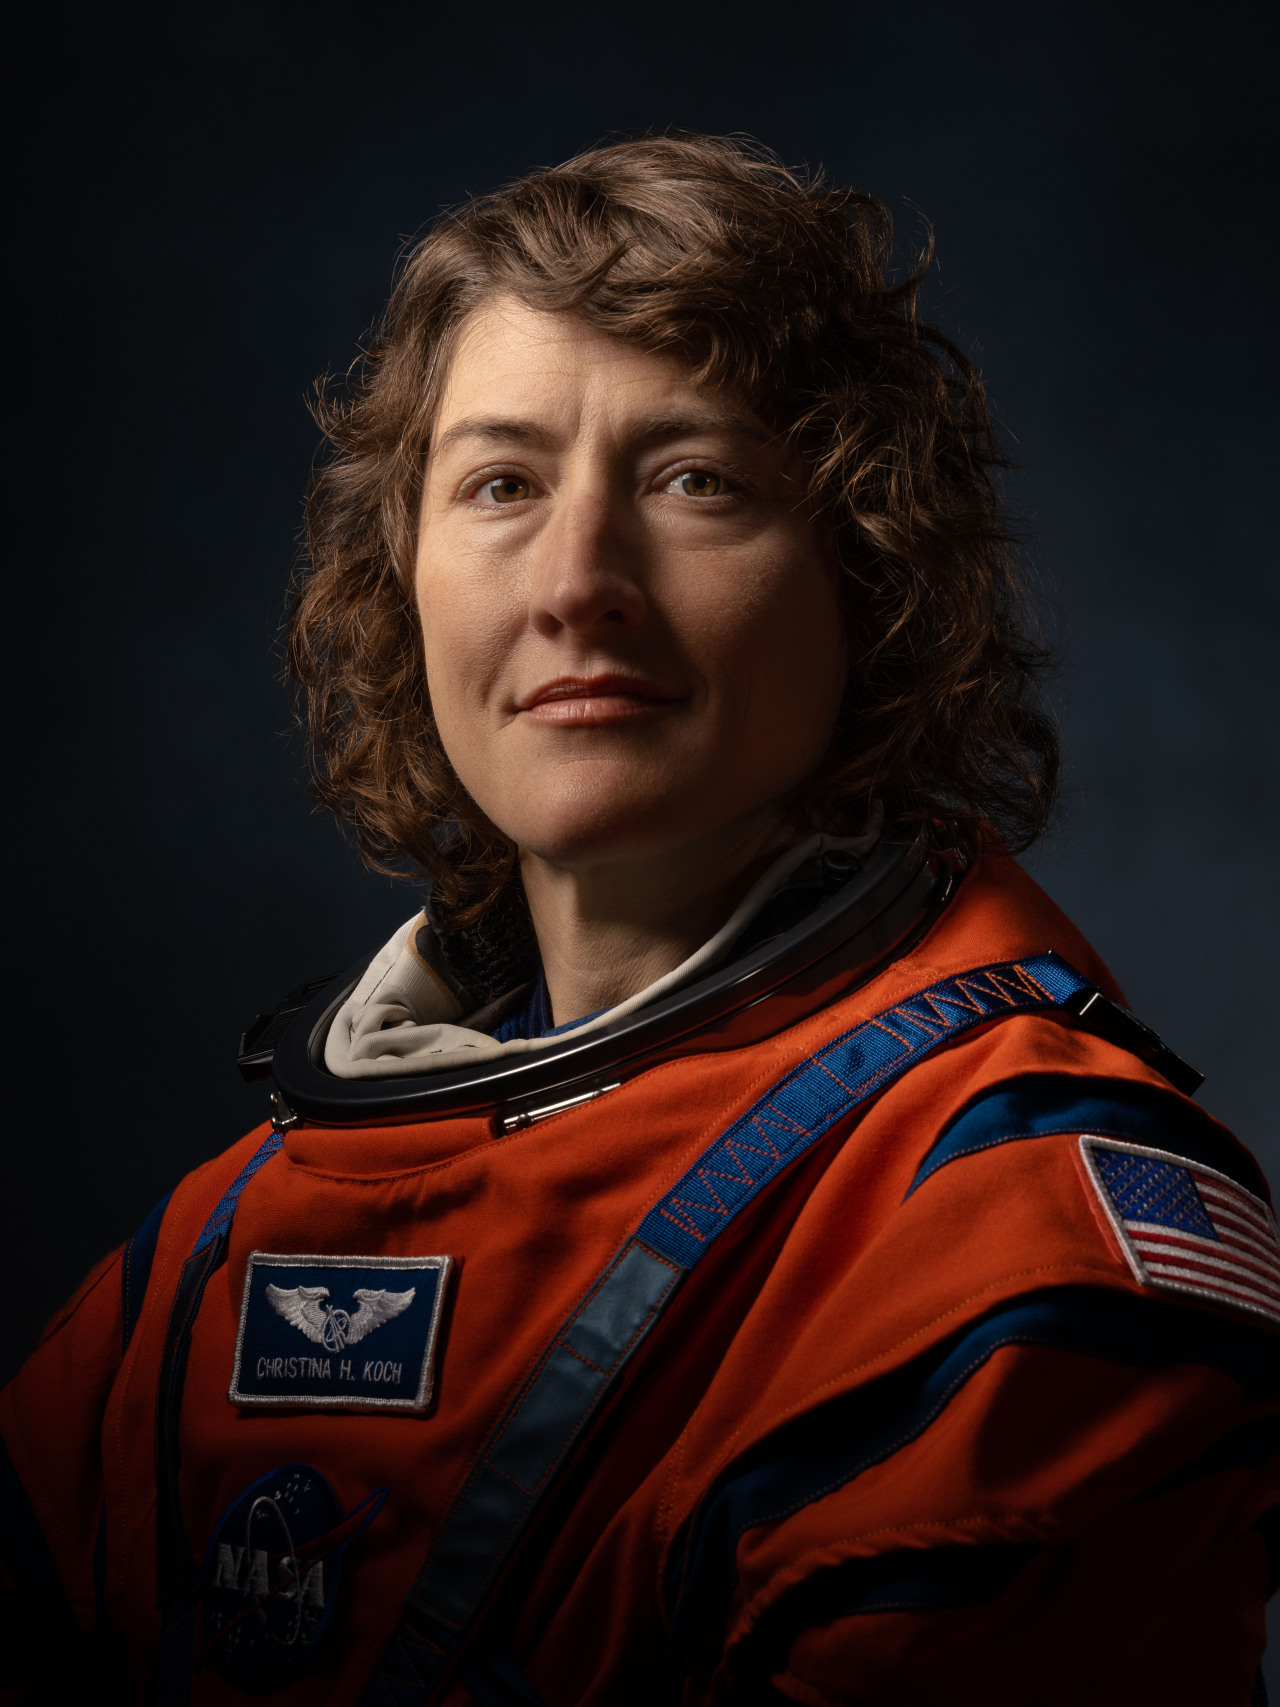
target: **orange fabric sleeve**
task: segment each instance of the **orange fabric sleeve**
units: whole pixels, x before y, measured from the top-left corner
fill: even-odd
[[[806,1707],[970,1707],[1126,1707],[1149,1698],[1175,1707],[1246,1706],[1265,1642],[1266,1552],[1258,1522],[1280,1503],[1280,1457],[1275,1450],[1276,1399],[1249,1399],[1234,1378],[1197,1363],[1140,1369],[1063,1349],[1009,1345],[978,1369],[926,1429],[831,1492],[774,1522],[747,1529],[736,1547],[737,1586],[719,1654],[685,1698],[713,1707],[747,1699],[764,1684]],[[938,1592],[866,1593],[884,1567],[940,1559],[956,1560]],[[972,1589],[984,1554],[1007,1572],[988,1593]],[[975,1576],[966,1583],[966,1552],[971,1549]]]
[[[1159,1701],[1163,1707],[1248,1707],[1265,1643],[1266,1551],[1257,1527],[1240,1531],[1240,1514],[1254,1503],[1258,1472],[1234,1471],[1112,1514],[1078,1541],[1050,1545],[1006,1594],[985,1608],[880,1613],[846,1618],[799,1634],[772,1686],[786,1699],[812,1707],[912,1707],[1029,1707],[1133,1707],[1134,1702]]]
[[[107,1400],[122,1359],[121,1250],[104,1258],[48,1324],[38,1346],[13,1381],[0,1394],[0,1436],[47,1546],[75,1621],[82,1632],[92,1630],[95,1614],[93,1556],[103,1498],[102,1423]],[[8,1569],[21,1585],[25,1582],[24,1559],[7,1558]]]

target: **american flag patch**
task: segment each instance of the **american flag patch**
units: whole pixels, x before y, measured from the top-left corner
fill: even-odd
[[[1275,1216],[1266,1204],[1219,1171],[1163,1151],[1087,1135],[1079,1140],[1086,1169],[1137,1280],[1142,1284],[1195,1295],[1217,1304],[1255,1312],[1280,1324],[1280,1237]]]

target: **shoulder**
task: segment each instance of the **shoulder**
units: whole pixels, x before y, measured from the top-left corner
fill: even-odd
[[[77,1289],[48,1319],[33,1357],[18,1377],[18,1382],[52,1358],[62,1370],[61,1380],[68,1380],[77,1369],[87,1376],[89,1365],[100,1372],[118,1369],[148,1298],[174,1280],[184,1259],[210,1222],[227,1193],[261,1155],[271,1136],[271,1127],[263,1125],[184,1177],[142,1220],[131,1237],[96,1263]]]
[[[1198,1358],[1244,1366],[1235,1355],[1242,1331],[1269,1369],[1280,1349],[1280,1243],[1261,1171],[1237,1139],[1137,1054],[1085,1029],[1076,1016],[1048,1003],[963,1005],[974,975],[1024,967],[1038,956],[1057,955],[1118,1000],[1120,991],[1083,939],[1012,862],[1000,859],[972,871],[947,913],[918,947],[828,1014],[825,1038],[845,1046],[851,1062],[865,1028],[888,1027],[903,1040],[916,1035],[893,1019],[906,1013],[930,1045],[835,1131],[823,1162],[790,1225],[769,1285],[769,1310],[746,1324],[742,1390],[723,1372],[725,1439],[767,1431],[840,1393],[862,1389],[974,1332],[984,1346],[1009,1332],[1084,1347],[1141,1346],[1142,1321],[1176,1308],[1182,1337]],[[916,999],[949,983],[963,986],[953,1004]],[[765,1141],[792,1108],[777,1095]],[[831,1065],[833,1044],[818,1039],[811,1063]]]
[[[910,1559],[914,1593],[932,1560],[941,1580],[959,1557],[969,1581],[979,1539],[1015,1573],[1037,1548],[1128,1522],[1168,1488],[1193,1488],[1195,1523],[1219,1522],[1232,1546],[1251,1520],[1232,1516],[1246,1491],[1275,1485],[1276,1413],[1280,1400],[1280,1237],[1258,1165],[1231,1133],[1138,1056],[1043,1004],[952,1025],[917,993],[1052,951],[1120,998],[1113,981],[1063,919],[1016,878],[974,886],[955,915],[832,1018],[856,1028],[906,1013],[937,1031],[933,1047],[858,1111],[794,1215],[760,1303],[685,1433],[668,1491],[667,1581],[677,1585],[673,1627],[699,1628],[741,1604],[744,1630],[794,1590],[808,1608],[809,1577],[847,1568],[870,1585],[865,1607],[903,1608],[895,1561]],[[1159,1555],[1158,1525],[1139,1534]]]
[[[39,1337],[38,1349],[58,1335],[83,1312],[96,1318],[94,1332],[98,1331],[103,1317],[115,1317],[119,1311],[119,1291],[121,1266],[125,1247],[117,1247],[97,1262],[69,1298],[56,1309],[45,1323]]]
[[[219,1237],[229,1223],[240,1198],[282,1148],[282,1138],[269,1123],[261,1124],[228,1149],[183,1177],[167,1199],[163,1199],[134,1238],[146,1242],[148,1249],[149,1292],[171,1292],[186,1259],[199,1248]]]

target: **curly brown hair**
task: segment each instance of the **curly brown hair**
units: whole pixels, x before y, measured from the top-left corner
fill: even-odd
[[[874,792],[898,826],[926,826],[933,843],[973,855],[993,834],[1015,852],[1041,833],[1052,804],[1060,754],[1038,687],[1047,654],[1034,636],[1024,566],[992,480],[1002,461],[980,376],[966,354],[916,312],[933,247],[896,275],[892,221],[882,202],[795,169],[742,139],[680,134],[617,142],[529,176],[447,214],[407,253],[380,329],[348,384],[319,387],[317,412],[330,447],[307,496],[306,565],[289,613],[288,666],[304,707],[317,797],[355,828],[365,860],[381,871],[425,870],[442,907],[473,918],[504,888],[516,850],[467,795],[444,752],[433,716],[412,589],[417,519],[429,433],[460,325],[488,298],[507,293],[538,309],[573,313],[611,335],[684,358],[700,382],[733,390],[803,454],[815,507],[831,531],[842,563],[851,660],[844,704],[826,758],[796,800],[798,817],[830,826],[862,812]]]

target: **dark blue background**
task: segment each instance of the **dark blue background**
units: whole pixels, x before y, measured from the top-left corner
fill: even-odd
[[[2,1363],[16,1364],[45,1314],[180,1176],[263,1115],[265,1091],[241,1087],[231,1060],[243,1021],[301,978],[345,964],[413,910],[413,896],[369,875],[304,799],[273,647],[315,435],[303,399],[318,371],[345,367],[385,298],[398,247],[442,206],[621,129],[673,123],[758,137],[889,199],[909,240],[932,218],[941,262],[929,306],[982,362],[1020,467],[1010,491],[1032,534],[1066,655],[1067,794],[1060,829],[1030,866],[1106,955],[1138,1011],[1209,1076],[1201,1101],[1235,1125],[1280,1178],[1274,1123],[1277,771],[1274,702],[1278,621],[1270,510],[1276,455],[1274,11],[1260,4],[982,3],[477,7],[240,3],[145,7],[53,4],[13,62],[6,94],[21,196],[9,230],[17,284],[7,396],[10,542],[7,777],[21,806],[7,838],[16,941],[8,1073],[19,1112],[4,1195],[7,1296],[41,1301],[10,1316]]]

